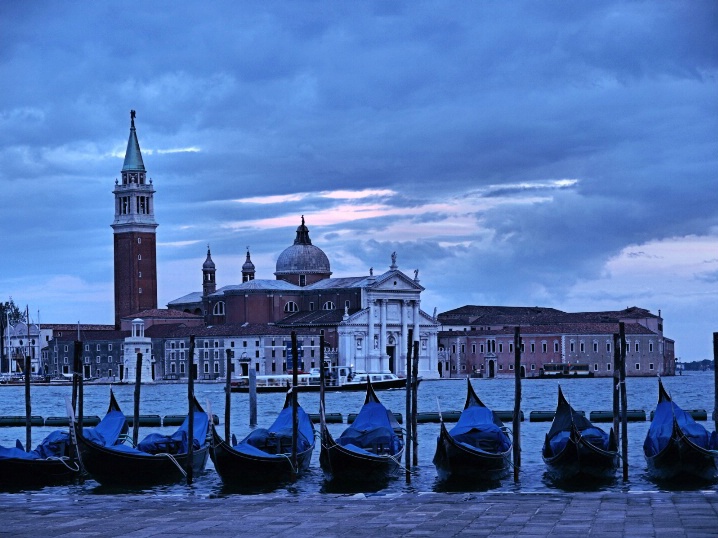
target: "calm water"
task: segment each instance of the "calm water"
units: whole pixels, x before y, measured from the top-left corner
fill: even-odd
[[[558,380],[524,380],[522,406],[526,420],[521,423],[522,465],[519,484],[515,484],[512,477],[477,490],[537,492],[568,489],[566,485],[556,485],[546,476],[540,450],[550,423],[529,423],[529,411],[553,410],[556,404]],[[382,492],[409,492],[442,491],[443,486],[438,482],[432,461],[439,424],[419,424],[419,463],[409,485],[402,477],[390,483]],[[712,371],[665,378],[665,385],[677,403],[685,409],[706,409],[710,420],[703,425],[713,430],[711,415],[714,403],[714,380]],[[624,483],[619,469],[616,480],[591,489],[619,491],[650,491],[667,488],[649,480],[645,473],[642,444],[649,425],[648,421],[628,424],[629,444],[629,481]],[[586,412],[612,409],[611,379],[561,380],[564,392],[574,408]],[[141,414],[187,414],[187,385],[144,385],[142,389]],[[420,411],[436,411],[438,405],[445,411],[462,409],[465,398],[465,381],[430,381],[421,383],[418,398]],[[72,394],[69,386],[32,387],[32,414],[45,417],[65,415],[65,398]],[[234,493],[225,490],[210,461],[206,473],[196,478],[194,486],[178,485],[158,487],[147,491],[157,495],[220,495]],[[511,379],[477,380],[472,382],[480,398],[495,410],[513,410],[514,383]],[[644,409],[648,416],[657,402],[658,381],[654,378],[631,378],[627,381],[628,409]],[[319,445],[317,441],[310,473],[293,484],[280,487],[278,491],[294,495],[334,491],[326,486],[319,468]],[[338,412],[344,415],[358,412],[363,402],[364,393],[326,393],[327,413]],[[225,397],[222,384],[198,384],[195,389],[198,399],[223,421]],[[232,394],[232,431],[239,439],[248,433],[248,394]],[[24,388],[20,386],[1,386],[0,402],[3,415],[24,415]],[[109,386],[85,386],[85,414],[103,416],[108,404]],[[268,426],[284,404],[284,394],[259,394],[258,399],[258,421],[260,426]],[[106,490],[91,480],[79,485],[45,488],[44,493],[100,494],[118,492]],[[381,401],[394,411],[405,414],[405,391],[378,392]],[[126,415],[131,415],[133,407],[133,386],[114,386],[114,392]],[[7,446],[25,438],[25,428],[0,428],[0,443]],[[300,403],[309,412],[318,412],[319,394],[300,394]],[[37,443],[54,428],[33,428],[33,446]],[[717,489],[716,483],[697,486],[673,486],[674,489]],[[332,424],[330,429],[337,437],[347,424]],[[140,428],[140,438],[157,428]],[[220,424],[219,430],[223,435],[224,425]]]

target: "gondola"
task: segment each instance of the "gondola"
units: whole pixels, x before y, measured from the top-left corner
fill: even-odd
[[[0,487],[35,487],[69,482],[80,476],[81,469],[69,430],[56,430],[51,433],[32,451],[26,452],[18,439],[14,448],[0,447]],[[95,428],[84,428],[84,435],[98,443],[113,444],[128,430],[127,422],[115,399],[114,394],[110,390],[110,402],[107,413],[100,423]]]
[[[283,408],[271,426],[267,429],[257,428],[238,443],[234,437],[231,445],[221,438],[214,427],[212,427],[213,442],[210,454],[216,470],[225,485],[246,486],[271,486],[292,478],[292,444],[293,416],[291,391],[287,393]],[[297,462],[296,475],[300,474],[308,469],[315,444],[315,429],[310,417],[299,405],[297,410],[298,426],[297,449]]]
[[[78,435],[78,446],[83,465],[91,477],[103,485],[136,487],[176,482],[185,478],[189,455],[188,429],[189,414],[181,426],[171,435],[156,433],[149,434],[135,447],[125,444],[109,446],[101,446],[83,435]],[[194,436],[194,449],[191,462],[193,475],[203,471],[209,456],[210,445],[207,441],[209,418],[195,398],[194,403]]]
[[[658,480],[691,479],[714,480],[718,475],[716,464],[718,457],[718,437],[715,431],[710,433],[690,415],[673,402],[659,378],[659,396],[657,406],[643,446],[648,472],[651,477]]]
[[[566,480],[580,478],[609,479],[614,477],[618,464],[618,452],[616,439],[612,427],[608,434],[603,430],[595,426],[584,416],[574,410],[566,400],[559,385],[557,410],[543,446],[542,455],[551,475],[557,480]]]
[[[365,402],[352,424],[335,441],[322,420],[321,422],[321,442],[320,465],[327,481],[348,482],[380,483],[398,475],[401,468],[401,461],[404,451],[404,442],[401,428],[392,412],[380,403],[369,380],[367,387]]]
[[[475,393],[470,381],[467,378],[467,396],[464,408],[455,427],[448,431],[442,419],[435,455],[433,459],[440,481],[496,481],[506,475],[510,465],[512,444],[503,423],[493,411],[485,406]]]

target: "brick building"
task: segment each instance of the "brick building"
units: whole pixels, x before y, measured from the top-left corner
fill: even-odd
[[[613,335],[618,332],[618,323],[624,321],[627,345],[626,362],[627,376],[673,375],[675,371],[674,341],[663,335],[663,318],[644,309],[634,307],[619,311],[569,313],[551,308],[526,307],[466,306],[440,314],[438,318],[442,325],[439,335],[439,361],[442,377],[474,375],[488,377],[514,374],[514,327],[519,326],[522,340],[521,361],[521,376],[538,377],[547,369],[545,365],[573,365],[596,376],[611,376],[613,364]]]

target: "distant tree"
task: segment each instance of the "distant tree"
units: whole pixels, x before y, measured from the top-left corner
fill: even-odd
[[[26,322],[26,315],[25,311],[21,311],[19,307],[13,301],[11,296],[7,302],[0,302],[0,323],[4,329],[6,325],[9,317],[10,324],[13,325],[19,322]]]
[[[5,335],[8,322],[8,318],[10,325],[15,324],[19,321],[26,321],[26,316],[14,302],[10,296],[9,301],[4,302],[0,302],[0,371],[7,371],[9,367],[6,355],[6,350]]]

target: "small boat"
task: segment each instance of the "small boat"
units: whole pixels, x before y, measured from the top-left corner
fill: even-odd
[[[49,485],[68,482],[79,476],[81,470],[69,430],[58,430],[51,433],[32,451],[26,452],[18,439],[14,448],[0,447],[0,486],[24,487]],[[104,418],[93,428],[83,428],[84,435],[95,442],[112,445],[117,442],[121,436],[127,433],[128,425],[111,390],[109,408]]]
[[[149,434],[135,447],[125,444],[119,444],[110,446],[98,444],[83,434],[77,436],[79,449],[83,465],[92,478],[104,485],[141,486],[177,482],[186,477],[186,471],[189,462],[188,415],[182,425],[171,435],[156,433]],[[209,454],[208,432],[209,426],[209,418],[195,398],[194,407],[192,470],[195,475],[204,470]]]
[[[328,481],[370,482],[379,483],[398,475],[401,468],[401,459],[404,453],[404,443],[402,431],[393,413],[380,403],[373,388],[373,381],[367,381],[365,403],[350,426],[335,441],[326,426],[325,422],[321,421],[321,440],[320,465]]]
[[[544,363],[539,370],[539,378],[590,378],[594,377],[594,373],[590,371],[589,364],[550,363]]]
[[[324,388],[326,392],[361,391],[366,391],[368,378],[376,390],[401,389],[406,387],[406,378],[398,376],[391,372],[366,373],[360,372],[353,372],[351,368],[347,366],[332,367],[326,374]],[[256,387],[257,393],[280,392],[287,392],[288,386],[292,386],[293,378],[292,374],[276,374],[270,375],[256,376]],[[320,388],[320,381],[319,368],[314,368],[308,373],[298,373],[296,391],[301,392],[318,392]],[[241,376],[232,380],[230,388],[231,392],[249,393],[249,376]]]
[[[213,442],[210,454],[216,470],[225,484],[244,486],[273,485],[290,480],[292,476],[292,451],[293,417],[291,390],[286,396],[284,406],[270,428],[257,428],[238,443],[234,437],[231,445],[221,438],[213,426]],[[315,430],[311,418],[299,405],[297,409],[298,425],[297,450],[297,462],[296,475],[300,474],[308,469],[315,444]]]
[[[644,442],[643,449],[648,468],[649,475],[658,480],[680,479],[691,479],[714,480],[718,475],[716,464],[718,460],[718,437],[716,432],[709,433],[704,426],[696,422],[690,414],[674,403],[659,378],[659,398],[655,413]]]
[[[433,460],[440,480],[447,481],[495,481],[506,475],[510,466],[512,443],[503,423],[493,411],[485,406],[476,394],[469,380],[467,379],[467,396],[464,408],[455,427],[448,431],[442,418],[436,450]]]
[[[559,385],[557,409],[550,429],[546,436],[542,451],[543,458],[554,478],[562,480],[584,477],[607,479],[614,477],[618,464],[618,451],[616,438],[612,428],[608,434],[603,430],[595,426],[584,416],[573,409],[565,398]]]

